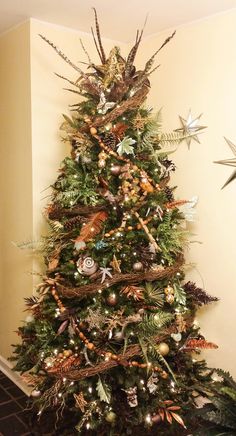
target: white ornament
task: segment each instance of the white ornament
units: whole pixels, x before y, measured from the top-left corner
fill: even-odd
[[[41,391],[39,390],[34,390],[31,392],[31,396],[35,398],[36,398],[40,397],[41,393]]]

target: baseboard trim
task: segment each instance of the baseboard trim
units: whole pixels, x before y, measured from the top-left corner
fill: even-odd
[[[0,371],[1,371],[29,397],[32,390],[33,389],[28,387],[26,383],[24,383],[24,382],[18,373],[12,370],[13,365],[6,359],[2,356],[0,354]]]

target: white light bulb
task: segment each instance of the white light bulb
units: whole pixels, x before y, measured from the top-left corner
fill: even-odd
[[[146,414],[145,421],[149,424],[152,422],[151,417],[151,416],[149,413],[147,416]]]

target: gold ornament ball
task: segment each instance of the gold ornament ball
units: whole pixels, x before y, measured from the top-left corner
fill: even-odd
[[[70,350],[64,350],[63,353],[64,356],[67,357],[71,356],[73,354],[72,350],[68,349]]]
[[[106,414],[105,419],[106,421],[110,423],[114,423],[116,419],[117,415],[114,413],[116,412],[110,411]]]
[[[106,301],[106,303],[110,306],[112,307],[116,305],[118,301],[118,298],[116,293],[112,292],[107,296]]]
[[[165,288],[164,289],[165,294],[174,294],[175,293],[173,287],[172,287],[169,285]]]
[[[166,356],[169,352],[170,350],[168,344],[164,343],[166,342],[162,342],[158,345],[158,349],[159,353],[163,356]]]
[[[166,297],[166,302],[170,304],[173,304],[175,299],[173,294],[167,294]]]
[[[142,271],[143,267],[143,264],[140,262],[135,262],[133,265],[133,270],[137,272]]]

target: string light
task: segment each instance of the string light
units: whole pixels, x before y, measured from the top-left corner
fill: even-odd
[[[88,387],[88,392],[91,393],[93,392],[93,390],[91,386]]]
[[[151,416],[149,413],[148,415],[146,415],[145,419],[146,423],[151,424],[152,421]]]

